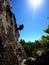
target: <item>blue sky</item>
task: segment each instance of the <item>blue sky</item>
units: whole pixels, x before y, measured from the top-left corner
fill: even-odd
[[[27,2],[27,0],[11,0],[12,6],[12,10],[15,15],[16,19],[16,23],[19,25],[20,24],[24,24],[24,29],[22,31],[18,31],[20,32],[20,39],[24,39],[26,41],[32,41],[39,40],[43,34],[44,36],[45,34],[43,30],[48,27],[47,26],[49,23],[49,19],[48,21],[47,16],[49,16],[49,0],[44,0],[44,1],[41,7],[40,7],[34,12],[33,8],[30,6],[29,5]]]

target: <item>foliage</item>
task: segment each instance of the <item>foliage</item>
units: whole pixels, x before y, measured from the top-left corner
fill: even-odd
[[[43,31],[49,34],[49,24],[46,30]]]
[[[45,33],[48,33],[48,35],[45,36],[45,35],[42,36],[40,40],[35,40],[35,42],[29,42],[31,41],[27,42],[26,41],[21,39],[20,42],[23,46],[25,50],[28,57],[36,57],[36,52],[39,50],[49,50],[49,25],[48,25],[47,29],[44,30]]]

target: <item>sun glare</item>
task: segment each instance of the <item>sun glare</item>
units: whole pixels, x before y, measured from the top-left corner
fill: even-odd
[[[28,2],[29,6],[33,8],[35,10],[42,6],[43,2],[43,0],[28,0]]]
[[[41,5],[41,0],[32,0],[32,5],[35,7],[37,7]]]

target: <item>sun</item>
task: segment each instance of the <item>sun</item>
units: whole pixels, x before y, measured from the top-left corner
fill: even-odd
[[[41,0],[32,0],[32,5],[35,7],[37,7],[41,5]]]
[[[42,6],[43,2],[43,0],[28,0],[28,2],[29,6],[33,8],[35,10]]]

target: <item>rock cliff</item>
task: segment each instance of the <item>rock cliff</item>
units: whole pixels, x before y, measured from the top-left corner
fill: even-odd
[[[21,42],[20,44],[18,38],[19,36],[19,31],[18,30],[16,21],[15,16],[11,10],[12,7],[9,1],[10,0],[0,0],[0,65],[21,65],[22,60],[26,58],[26,54],[21,44]]]

